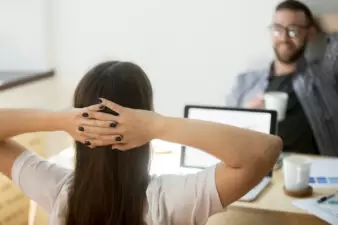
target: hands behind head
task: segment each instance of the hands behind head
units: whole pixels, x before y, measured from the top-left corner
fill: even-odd
[[[111,146],[112,149],[125,150],[131,149],[146,144],[155,138],[156,129],[158,120],[161,116],[151,111],[133,109],[120,106],[106,99],[100,99],[102,103],[80,109],[76,109],[67,112],[63,112],[62,121],[60,122],[64,123],[64,130],[68,133],[77,141],[87,145],[92,148],[99,146]],[[115,112],[115,115],[99,112],[106,107]]]

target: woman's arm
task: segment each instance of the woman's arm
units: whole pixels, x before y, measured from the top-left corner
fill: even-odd
[[[4,140],[11,137],[25,133],[33,132],[46,131],[57,131],[61,130],[69,133],[73,136],[77,131],[78,126],[82,124],[90,124],[92,123],[88,120],[89,116],[83,116],[84,113],[90,112],[94,112],[99,111],[101,106],[100,104],[96,104],[85,108],[69,110],[67,111],[52,111],[33,109],[0,109],[0,141]],[[109,127],[109,124],[106,126]]]
[[[112,121],[95,121],[90,119],[87,112],[100,110],[99,105],[95,105],[87,108],[58,112],[38,110],[12,109],[4,109],[0,110],[0,173],[2,173],[12,180],[28,197],[32,199],[45,209],[50,214],[65,182],[66,182],[71,171],[65,168],[53,164],[30,152],[25,148],[9,138],[26,132],[47,131],[53,131],[60,130],[68,132],[75,140],[83,142],[87,138],[77,129],[85,124],[93,126],[104,127],[108,128]]]
[[[240,168],[249,164],[258,156],[270,157],[279,155],[281,144],[280,138],[259,132],[227,125],[199,120],[184,119],[168,117],[160,117],[157,123],[162,124],[156,128],[155,138],[177,143],[203,150],[212,155],[220,159],[228,166],[235,168]]]
[[[8,178],[12,179],[13,183],[18,186],[25,195],[36,202],[45,210],[49,213],[51,213],[57,199],[65,182],[66,182],[72,170],[70,170],[47,161],[36,155],[28,151],[14,141],[10,140],[6,140],[0,143],[0,172],[3,172]]]
[[[14,136],[25,133],[41,131],[52,131],[61,130],[62,123],[59,119],[59,114],[48,111],[39,110],[19,109],[0,109],[0,141],[1,141]]]
[[[43,131],[54,131],[61,130],[69,133],[72,137],[78,141],[84,142],[86,141],[86,137],[78,131],[78,127],[86,124],[100,123],[103,121],[96,121],[88,120],[87,117],[83,117],[83,113],[99,110],[99,105],[94,105],[87,108],[73,110],[71,111],[56,112],[40,110],[26,109],[1,109],[0,112],[0,172],[2,172],[10,178],[10,172],[15,160],[21,155],[24,150],[24,148],[12,141],[8,140],[11,137],[25,133]],[[109,127],[109,123],[105,123],[106,127]]]
[[[155,133],[155,138],[178,143],[200,149],[220,159],[223,163],[219,164],[216,169],[215,183],[223,206],[226,206],[235,201],[245,194],[261,181],[261,179],[271,170],[275,163],[283,146],[280,138],[275,136],[249,130],[221,124],[196,120],[181,119],[166,117],[158,117],[157,126]]]
[[[7,139],[17,135],[30,132],[45,131],[50,131],[59,130],[62,123],[59,119],[59,114],[46,111],[39,110],[9,109],[1,109],[0,112],[0,172],[4,173],[7,177],[11,178],[11,173],[12,167],[16,159],[24,152],[24,148],[12,141],[7,140]]]
[[[102,104],[117,112],[120,116],[116,117],[112,116],[113,120],[117,121],[116,133],[122,134],[123,138],[120,144],[113,145],[113,148],[121,150],[127,150],[143,144],[153,139],[160,139],[200,149],[218,158],[224,163],[217,165],[215,181],[217,189],[223,205],[225,206],[238,199],[245,194],[259,182],[272,168],[278,157],[283,145],[279,137],[249,130],[212,122],[197,120],[175,118],[162,116],[153,112],[141,110],[135,110],[123,107],[102,98]],[[95,132],[96,128],[85,127],[85,132]],[[95,112],[90,115],[96,117]]]

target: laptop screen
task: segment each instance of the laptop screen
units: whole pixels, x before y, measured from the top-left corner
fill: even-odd
[[[215,107],[201,106],[189,106],[189,105],[185,107],[185,111],[184,115],[186,118],[202,120],[216,122],[253,130],[269,134],[276,134],[277,123],[276,112],[268,110],[254,110],[250,109],[228,108]],[[181,167],[205,168],[216,164],[220,160],[207,153],[194,148],[183,146],[181,154]]]

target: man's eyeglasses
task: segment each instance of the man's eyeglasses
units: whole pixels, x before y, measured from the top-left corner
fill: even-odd
[[[269,26],[269,29],[273,36],[277,37],[281,37],[285,33],[288,37],[293,38],[299,36],[302,30],[305,30],[309,28],[309,26],[293,25],[291,25],[287,27],[285,27],[281,25],[277,24],[274,24]]]

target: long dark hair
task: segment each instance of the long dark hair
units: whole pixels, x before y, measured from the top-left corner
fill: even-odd
[[[92,149],[81,143],[76,142],[76,163],[73,182],[70,187],[67,212],[66,225],[139,225],[144,224],[144,215],[146,200],[146,191],[149,181],[149,172],[150,148],[149,143],[133,150],[121,152],[117,150],[112,150],[111,146],[99,147]],[[74,107],[85,107],[99,102],[98,98],[102,97],[126,107],[139,109],[152,110],[152,87],[144,71],[138,66],[129,62],[110,61],[99,64],[89,71],[80,82],[75,92]]]

